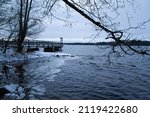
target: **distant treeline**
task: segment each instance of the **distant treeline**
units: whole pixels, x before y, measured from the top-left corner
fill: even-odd
[[[97,45],[97,43],[89,43],[91,42],[87,43],[77,42],[78,43],[74,42],[72,43],[62,43],[65,45]]]
[[[146,41],[136,40],[129,40],[131,41],[127,40],[129,41],[125,40],[124,41],[127,45],[136,46],[150,46],[150,41]],[[92,43],[88,42],[90,43],[82,43],[78,42],[76,43],[64,43],[64,45],[113,45],[116,43],[114,42],[102,42]]]

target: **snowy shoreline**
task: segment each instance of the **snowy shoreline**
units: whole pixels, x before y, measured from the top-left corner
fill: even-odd
[[[0,56],[1,54],[0,58],[0,62],[7,62],[20,61],[36,58],[49,57],[54,56],[58,57],[63,56],[72,56],[72,55],[60,52],[44,52],[40,51],[30,52],[29,53],[25,52],[21,54],[19,53],[14,52],[11,48],[10,50],[7,51],[7,53],[2,53],[2,51],[0,51]]]
[[[38,93],[43,92],[39,90],[42,88],[38,89],[36,88],[39,87],[35,85],[32,87],[33,86],[28,86],[25,84],[19,83],[20,81],[18,80],[24,79],[23,76],[20,79],[19,76],[23,72],[23,75],[26,71],[23,71],[22,72],[22,68],[19,68],[19,72],[16,71],[16,66],[26,64],[26,63],[24,62],[29,61],[32,63],[32,66],[36,66],[35,60],[36,58],[36,61],[41,60],[41,61],[45,59],[51,60],[54,61],[54,65],[51,66],[51,73],[50,77],[52,77],[48,80],[53,80],[57,73],[61,71],[59,67],[60,67],[64,64],[65,60],[71,60],[77,58],[73,56],[72,55],[60,52],[48,52],[36,51],[28,53],[24,53],[22,54],[16,53],[12,50],[11,49],[6,52],[8,53],[2,53],[2,51],[0,51],[0,73],[0,99],[26,99],[26,97],[28,97],[34,99],[33,93],[31,96],[28,94],[26,94],[28,89],[33,89],[39,91]],[[36,63],[43,66],[45,65],[44,61],[41,63]],[[38,67],[34,69],[41,69],[40,68],[41,66]],[[30,70],[35,68],[30,68],[26,70]],[[31,73],[29,72],[27,71],[28,73]],[[41,58],[43,59],[38,59]],[[51,63],[46,63],[49,64]],[[44,73],[43,76],[45,75]],[[33,92],[35,91],[30,91]],[[52,59],[49,59],[50,58]],[[33,79],[34,81],[34,78]],[[16,80],[18,81],[15,81]]]

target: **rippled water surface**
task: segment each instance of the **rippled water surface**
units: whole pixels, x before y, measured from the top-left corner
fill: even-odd
[[[64,65],[61,68],[61,72],[56,76],[54,81],[52,82],[47,82],[46,85],[46,90],[47,90],[46,94],[46,98],[51,99],[150,99],[150,56],[145,56],[135,55],[131,56],[127,55],[120,57],[113,56],[110,58],[111,64],[107,61],[108,57],[108,53],[107,49],[98,48],[94,46],[73,46],[69,45],[71,46],[66,46],[64,47],[64,51],[65,53],[69,53],[75,56],[78,56],[79,58],[74,60],[68,61],[66,61]]]
[[[63,49],[62,53],[70,54],[70,56],[66,55],[41,58],[36,59],[32,59],[23,65],[24,79],[26,79],[23,86],[26,87],[26,99],[97,99],[150,99],[150,56],[132,55],[133,56],[126,55],[122,56],[116,55],[112,55],[108,60],[108,48],[99,48],[95,46],[71,45],[65,45]]]

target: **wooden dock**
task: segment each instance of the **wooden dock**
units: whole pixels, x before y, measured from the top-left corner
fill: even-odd
[[[50,41],[46,41],[32,40],[26,40],[23,45],[24,45],[24,50],[27,50],[28,52],[32,51],[36,51],[40,49],[38,48],[44,48],[44,51],[47,52],[53,52],[62,50],[63,44],[63,40],[64,39],[60,38],[60,42]],[[16,46],[16,42],[12,41],[11,40],[8,44],[8,47],[12,47],[15,48]],[[7,41],[2,40],[4,41],[0,40],[0,46],[3,47],[4,47],[4,46],[6,42]]]
[[[39,50],[39,48],[44,48],[44,51],[47,52],[51,52],[60,51],[62,49],[63,45],[63,43],[61,42],[47,41],[32,41],[28,40],[24,42],[24,47],[28,49],[26,50],[29,51]]]

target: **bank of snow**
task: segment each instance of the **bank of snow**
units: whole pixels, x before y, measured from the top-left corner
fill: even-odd
[[[55,56],[58,57],[75,57],[73,56],[72,55],[60,52],[46,52],[38,51],[27,53],[22,53],[22,54],[14,52],[12,49],[10,49],[6,51],[8,52],[6,53],[2,53],[4,52],[0,51],[0,56],[1,54],[0,58],[0,62],[5,62],[3,63],[7,62],[18,61],[26,60],[34,58],[47,57]]]
[[[34,52],[32,54],[28,54],[28,58],[35,58],[48,57],[54,56],[59,57],[74,57],[72,55],[64,53],[58,52],[54,53],[56,52],[47,52],[38,51]]]
[[[18,54],[20,53],[16,53],[12,50],[10,49],[6,52],[8,53],[2,53],[2,51],[0,51],[0,70],[4,72],[2,73],[1,71],[0,75],[0,79],[6,79],[4,76],[6,75],[4,70],[4,66],[11,71],[13,70],[14,74],[12,77],[14,77],[16,76],[15,73],[13,66],[11,66],[12,62],[13,64],[17,64],[21,61],[25,61],[28,60],[32,61],[32,59],[41,58],[52,58],[49,60],[52,60],[52,63],[48,63],[50,65],[45,65],[46,63],[42,63],[42,65],[37,68],[38,74],[43,74],[45,77],[46,75],[49,76],[46,80],[49,81],[53,81],[56,76],[56,74],[60,72],[61,71],[60,67],[64,64],[66,60],[72,60],[78,58],[69,54],[68,54],[60,52],[49,52],[37,51],[28,53]],[[2,94],[0,93],[0,98],[3,99],[24,99],[26,95],[26,90],[27,90],[25,86],[24,85],[20,85],[14,82],[9,81],[5,83],[2,83],[0,86],[0,92],[3,92]],[[31,83],[31,84],[32,85],[27,87],[30,88],[32,87],[31,92],[29,95],[30,98],[32,99],[36,98],[34,96],[34,93],[37,94],[37,92],[43,94],[45,89],[37,88],[38,86],[34,84]],[[32,64],[31,66],[35,66],[34,64],[36,63],[32,62],[31,64]],[[46,72],[47,73],[42,73],[43,68]],[[49,70],[47,68],[47,66],[50,68],[50,71],[47,71],[45,70]],[[58,59],[52,59],[56,57]],[[32,67],[31,68],[28,69],[32,69]],[[29,83],[28,85],[30,85]],[[40,89],[40,91],[38,90]],[[39,64],[40,66],[40,63]]]

